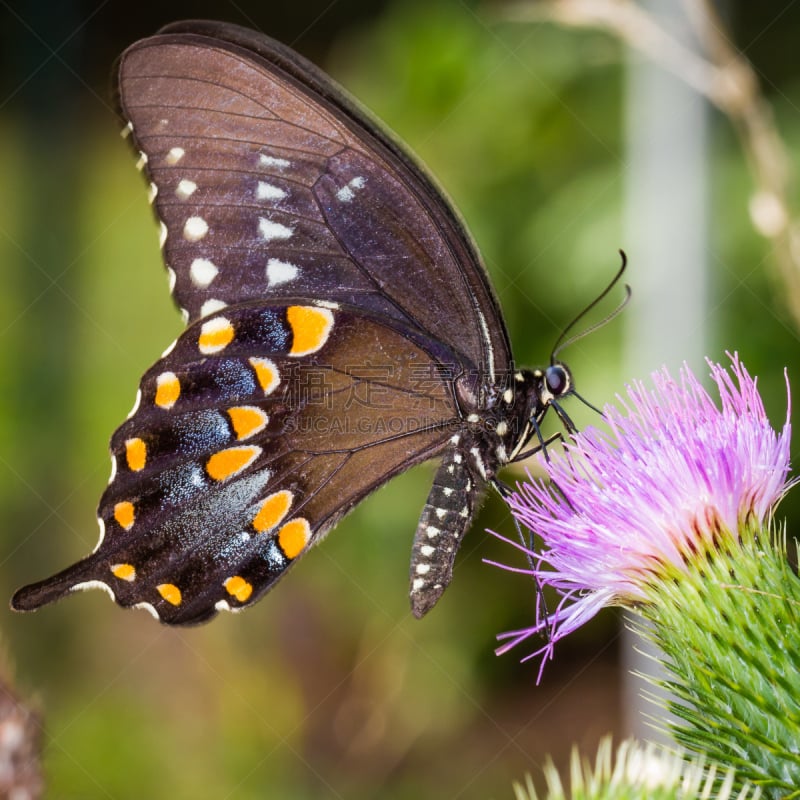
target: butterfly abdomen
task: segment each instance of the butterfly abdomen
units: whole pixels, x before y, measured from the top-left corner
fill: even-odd
[[[481,494],[485,482],[473,472],[468,451],[464,448],[461,434],[454,434],[436,473],[433,484],[419,521],[412,549],[410,580],[410,597],[413,614],[418,618],[424,616],[435,604],[450,583],[455,559],[465,534],[482,499]]]

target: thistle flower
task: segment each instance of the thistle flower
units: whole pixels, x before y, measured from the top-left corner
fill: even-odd
[[[593,766],[573,749],[569,769],[569,792],[564,787],[564,783],[552,761],[546,763],[544,770],[547,785],[546,800],[680,800],[714,797],[718,800],[734,800],[735,774],[720,769],[702,757],[686,759],[682,752],[672,753],[654,745],[642,745],[630,740],[623,741],[613,753],[611,737],[605,737],[600,743]],[[516,800],[540,800],[538,794],[529,775],[524,785],[515,782],[514,787]],[[735,800],[755,800],[758,792],[745,785],[735,796]]]
[[[550,612],[539,605],[532,626],[500,635],[502,654],[535,634],[545,634],[545,644],[526,658],[552,659],[556,643],[608,605],[632,607],[651,624],[636,628],[662,648],[671,680],[662,682],[674,698],[666,702],[680,723],[668,723],[679,743],[738,773],[776,798],[800,785],[800,580],[787,563],[784,533],[775,531],[771,513],[788,488],[790,430],[789,413],[779,434],[770,425],[753,379],[734,354],[730,369],[708,362],[720,399],[719,408],[685,365],[676,382],[665,369],[652,375],[652,391],[639,382],[628,388],[627,397],[603,411],[610,432],[590,428],[572,437],[562,453],[541,461],[551,483],[528,480],[508,500],[517,520],[542,537],[542,548],[535,553],[516,543],[530,558],[531,568],[513,570],[532,574],[540,585],[554,587],[560,599]]]
[[[518,521],[542,537],[543,549],[529,555],[538,566],[531,571],[539,583],[554,587],[562,597],[556,609],[550,614],[540,612],[533,626],[497,637],[508,640],[497,652],[502,654],[536,633],[547,633],[547,644],[528,657],[552,658],[555,643],[609,605],[631,606],[651,598],[650,587],[685,569],[700,554],[718,549],[735,540],[743,527],[763,524],[788,487],[790,427],[788,414],[781,434],[776,434],[768,421],[754,380],[733,354],[732,375],[721,366],[708,362],[722,402],[720,410],[686,365],[675,382],[666,369],[653,374],[654,391],[637,382],[628,388],[628,401],[618,396],[622,411],[610,405],[603,410],[610,434],[591,427],[575,435],[562,453],[540,460],[551,481],[549,485],[532,480],[519,486],[507,501]]]

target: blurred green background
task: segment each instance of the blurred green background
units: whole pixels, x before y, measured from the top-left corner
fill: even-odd
[[[391,127],[425,160],[458,205],[481,247],[504,309],[519,364],[544,363],[559,332],[613,274],[624,239],[624,51],[605,33],[503,22],[500,7],[464,2],[176,2],[71,2],[4,2],[0,8],[0,276],[0,598],[82,556],[96,544],[95,505],[108,480],[108,437],[131,407],[140,376],[182,328],[167,291],[151,209],[109,100],[112,61],[127,44],[178,18],[214,17],[257,27],[317,61]],[[398,478],[363,504],[266,599],[242,616],[223,615],[209,626],[187,630],[162,629],[148,614],[121,611],[99,592],[84,593],[30,617],[0,610],[0,631],[18,689],[37,698],[45,719],[45,768],[50,797],[416,798],[511,797],[511,780],[538,773],[547,752],[562,764],[573,742],[591,752],[602,733],[621,732],[617,616],[608,613],[561,645],[538,688],[535,665],[493,656],[495,633],[531,622],[535,597],[531,583],[483,564],[484,557],[514,562],[515,554],[480,531],[514,531],[500,502],[491,497],[460,555],[453,584],[435,611],[421,623],[411,619],[407,597],[409,544],[433,474],[428,464]],[[714,114],[711,129],[711,357],[736,348],[759,381],[772,420],[779,425],[785,412],[784,365],[796,381],[797,331],[782,303],[782,288],[768,277],[769,246],[750,226],[746,209],[752,183],[730,122]],[[795,56],[800,6],[741,0],[725,5],[734,39],[755,65],[791,153],[800,145],[800,63]],[[618,321],[565,352],[583,393],[600,405],[623,387],[623,324]],[[790,497],[783,508],[796,532],[800,508]],[[648,267],[632,258],[629,282]],[[592,419],[572,406],[581,425]]]

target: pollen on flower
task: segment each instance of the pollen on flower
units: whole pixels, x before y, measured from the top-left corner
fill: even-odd
[[[790,430],[789,413],[779,434],[768,421],[756,384],[734,353],[730,369],[708,361],[720,400],[718,406],[685,364],[677,381],[664,369],[652,375],[652,390],[639,381],[627,387],[627,397],[617,397],[618,407],[607,405],[603,411],[609,430],[589,428],[572,436],[563,453],[540,459],[550,483],[529,480],[518,485],[507,501],[517,520],[542,538],[542,550],[529,554],[536,568],[502,568],[532,575],[539,584],[553,587],[560,596],[556,609],[540,610],[532,626],[497,637],[504,642],[497,652],[503,653],[535,634],[546,634],[547,643],[527,658],[542,657],[542,663],[552,657],[555,643],[609,605],[629,605],[647,600],[650,584],[666,579],[735,538],[744,525],[764,524],[788,488]]]

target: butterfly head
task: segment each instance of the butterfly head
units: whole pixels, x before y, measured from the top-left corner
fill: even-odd
[[[515,371],[513,375],[513,385],[504,391],[503,400],[507,405],[504,417],[506,423],[498,425],[497,432],[502,434],[503,444],[508,455],[503,461],[515,460],[534,435],[539,437],[540,425],[551,406],[568,431],[574,430],[574,426],[562,408],[561,399],[574,393],[574,386],[571,372],[567,366],[560,362],[554,362],[545,369]]]
[[[574,393],[574,385],[571,372],[566,364],[555,361],[543,370],[534,370],[530,374],[527,396],[527,420],[533,434],[544,418],[551,407],[569,432],[575,429],[572,422],[564,411],[561,402],[564,398]]]

